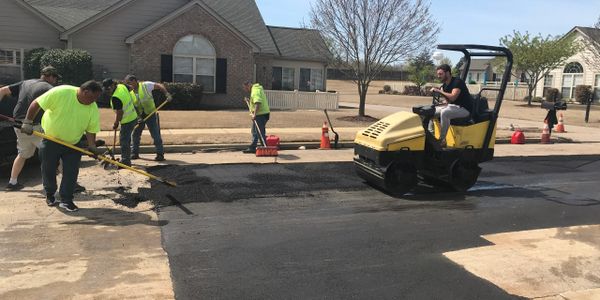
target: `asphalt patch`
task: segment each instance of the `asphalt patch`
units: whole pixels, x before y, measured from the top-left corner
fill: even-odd
[[[141,195],[137,193],[128,193],[124,187],[119,187],[113,190],[121,196],[119,198],[113,199],[114,203],[120,205],[130,208],[135,208],[141,202],[147,201],[147,198],[145,198]]]
[[[176,188],[166,187],[155,182],[151,181],[151,188],[138,190],[143,198],[151,200],[156,207],[198,202],[231,202],[244,199],[263,198],[276,196],[281,197],[307,196],[333,190],[338,191],[359,190],[370,189],[355,173],[353,162],[345,163],[317,163],[295,164],[238,164],[208,165],[204,164],[179,166],[175,165],[153,167],[149,171],[163,178],[168,178],[178,183]]]

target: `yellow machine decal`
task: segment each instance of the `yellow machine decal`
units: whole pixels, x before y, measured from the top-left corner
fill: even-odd
[[[413,151],[417,151],[424,150],[425,144],[425,138],[421,118],[416,114],[409,112],[398,112],[378,121],[362,131],[357,132],[354,143],[362,145],[380,151],[395,151],[403,148],[407,148]]]

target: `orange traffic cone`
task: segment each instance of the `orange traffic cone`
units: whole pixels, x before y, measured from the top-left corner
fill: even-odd
[[[566,131],[564,126],[563,117],[563,113],[561,112],[559,116],[559,118],[558,123],[556,128],[556,132],[561,133],[565,133]]]
[[[323,123],[321,141],[320,145],[320,149],[331,149],[331,146],[329,136],[329,131],[328,126],[326,121]]]
[[[545,121],[543,130],[541,138],[541,143],[543,144],[547,144],[551,143],[550,138],[550,133],[548,123]]]

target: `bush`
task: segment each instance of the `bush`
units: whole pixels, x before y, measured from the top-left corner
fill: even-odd
[[[40,58],[40,66],[46,66],[51,65],[55,67],[62,76],[61,83],[78,86],[87,81],[93,79],[92,58],[90,54],[87,51],[79,49],[50,49]]]
[[[391,92],[393,93],[391,94],[395,95],[399,95],[401,93],[396,90],[395,90]]]
[[[385,91],[383,90],[379,90],[378,93],[381,94],[385,94]]]
[[[42,56],[48,51],[44,48],[35,48],[25,53],[23,63],[24,77],[27,79],[40,77],[41,65],[40,61]]]
[[[577,85],[575,89],[575,100],[580,103],[584,104],[585,103],[590,99],[592,95],[592,91],[591,86],[587,85]]]
[[[477,84],[477,82],[473,80],[469,80],[468,84]]]
[[[404,87],[403,95],[417,96],[421,96],[421,90],[418,86],[414,85],[410,85]]]
[[[386,93],[386,94],[391,92],[391,86],[389,85],[384,85],[383,88],[384,93]]]
[[[561,95],[559,90],[556,88],[548,88],[546,91],[545,97],[547,101],[555,101],[560,100]]]
[[[172,102],[164,106],[161,110],[197,110],[202,109],[201,105],[201,101],[203,93],[203,87],[200,85],[188,83],[162,83],[173,97]],[[157,107],[165,101],[166,99],[163,93],[157,90],[153,90],[152,93],[155,100],[155,104]],[[103,93],[99,98],[97,102],[99,107],[103,107],[110,108],[109,95]]]
[[[173,98],[172,102],[164,106],[164,110],[195,110],[202,109],[201,105],[201,101],[203,94],[203,87],[202,85],[187,83],[163,83],[168,91],[172,94]],[[155,98],[157,107],[165,100],[164,95],[160,92],[154,90],[153,95]]]
[[[540,103],[544,100],[540,97],[536,97],[538,96],[534,97],[533,98],[531,102],[540,102]],[[525,96],[522,101],[529,102],[530,96]]]

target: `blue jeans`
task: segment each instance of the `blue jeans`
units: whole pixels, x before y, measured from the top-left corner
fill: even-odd
[[[137,123],[137,119],[128,123],[121,124],[120,131],[120,136],[121,158],[121,163],[127,165],[131,165],[131,141],[132,133],[133,129]]]
[[[147,126],[153,140],[157,155],[163,155],[164,153],[163,142],[161,136],[159,124],[158,115],[155,113],[142,123],[133,131],[131,153],[135,154],[139,154],[139,150],[142,133],[147,124]]]
[[[263,115],[257,115],[255,118],[256,124],[258,124],[258,126],[263,137],[263,140],[266,141],[266,135],[265,128],[266,130],[266,125],[269,119],[269,114],[265,114]],[[256,126],[253,121],[252,128],[252,142],[250,146],[250,148],[255,149],[260,139],[258,133],[256,129]],[[262,141],[259,142],[265,146]]]
[[[44,139],[41,143],[39,150],[39,156],[41,163],[41,170],[44,188],[47,197],[54,196],[57,189],[56,170],[61,159],[63,163],[62,178],[59,193],[61,198],[61,202],[73,202],[73,193],[78,175],[82,153],[51,141]]]

